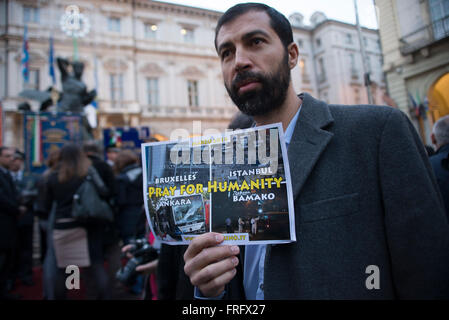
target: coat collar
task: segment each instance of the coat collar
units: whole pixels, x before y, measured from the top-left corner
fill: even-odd
[[[324,129],[331,125],[334,121],[327,104],[321,101],[315,99],[305,92],[299,96],[303,99],[302,107],[288,150],[291,177],[292,181],[293,195],[294,199],[297,198],[307,178],[310,174],[314,166],[330,141],[334,134]]]
[[[436,154],[444,153],[448,153],[449,151],[449,144],[446,144],[442,146],[436,151]]]

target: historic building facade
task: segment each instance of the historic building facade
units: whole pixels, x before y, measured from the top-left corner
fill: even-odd
[[[390,95],[404,112],[409,113],[414,120],[424,142],[430,144],[430,135],[433,123],[442,116],[449,114],[449,0],[375,0],[379,16],[379,26],[384,58],[384,68]]]
[[[22,115],[17,109],[18,104],[25,100],[18,95],[25,88],[45,90],[53,83],[49,74],[49,39],[52,34],[55,57],[72,58],[75,45],[78,49],[78,59],[85,64],[83,79],[89,89],[98,89],[98,128],[125,126],[149,126],[152,133],[168,138],[173,130],[183,128],[193,133],[193,121],[201,121],[201,130],[212,128],[224,130],[237,110],[228,96],[223,84],[219,60],[213,44],[215,26],[222,12],[147,0],[79,0],[75,1],[61,0],[11,0],[2,2],[0,28],[0,96],[4,110],[4,144],[22,146]],[[349,104],[368,102],[363,80],[362,60],[356,26],[328,19],[321,13],[314,14],[311,25],[304,25],[302,14],[296,13],[289,17],[294,29],[294,38],[300,49],[300,62],[291,75],[297,93],[306,91],[327,102]],[[368,53],[368,63],[374,83],[372,88],[376,103],[381,105],[384,91],[381,54],[378,31],[363,28],[363,41]],[[87,34],[75,42],[61,30],[60,21],[67,7],[75,3],[79,8],[79,12],[89,19],[90,28]],[[28,31],[29,62],[30,76],[29,83],[25,85],[21,73],[21,61],[24,30],[26,24]],[[56,88],[62,89],[56,65]],[[37,103],[30,100],[33,110],[39,109]],[[101,138],[101,131],[97,130],[97,138]]]

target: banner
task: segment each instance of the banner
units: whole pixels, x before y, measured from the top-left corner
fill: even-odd
[[[290,174],[286,148],[281,124],[272,125],[236,131],[229,131],[220,135],[197,137],[182,141],[147,143],[142,145],[142,156],[144,176],[144,196],[147,218],[153,233],[160,242],[174,245],[187,244],[199,235],[208,232],[215,232],[225,234],[225,244],[240,244],[244,245],[278,243],[285,243],[296,241],[294,218],[294,210]]]
[[[24,114],[24,130],[26,162],[26,169],[34,173],[43,173],[46,169],[45,160],[47,159],[50,152],[55,149],[58,150],[67,142],[82,143],[82,135],[81,131],[82,121],[81,115],[77,115],[72,113],[38,113],[30,112]]]
[[[140,153],[141,145],[145,140],[150,138],[150,131],[149,127],[140,127],[138,128],[131,127],[127,128],[118,128],[104,129],[103,132],[104,149],[106,153],[107,147],[113,147],[125,149],[132,149]]]

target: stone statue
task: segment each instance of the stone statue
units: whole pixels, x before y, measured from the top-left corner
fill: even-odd
[[[84,107],[92,102],[96,95],[96,89],[87,92],[87,87],[81,80],[84,68],[84,63],[76,61],[71,63],[67,60],[62,58],[57,58],[57,64],[61,74],[61,79],[63,91],[59,103],[60,111],[69,111],[78,113],[82,112]],[[73,69],[73,73],[69,71],[69,65]]]
[[[62,58],[57,58],[57,64],[61,73],[62,93],[57,92],[55,88],[51,87],[44,91],[41,91],[30,89],[23,90],[19,95],[25,98],[38,101],[40,104],[40,112],[44,112],[51,106],[57,103],[58,107],[58,111],[65,112],[70,112],[83,114],[82,121],[82,134],[85,139],[92,138],[92,130],[84,114],[84,107],[92,102],[96,95],[96,90],[87,91],[87,87],[81,80],[84,68],[84,64],[81,62],[75,61],[71,63],[66,59]],[[29,104],[22,103],[18,107],[19,110],[24,111],[31,111]]]
[[[57,58],[57,64],[61,73],[62,93],[57,92],[55,88],[51,87],[44,91],[40,91],[32,89],[23,90],[19,95],[25,98],[38,101],[41,104],[40,111],[46,111],[47,108],[54,105],[53,100],[57,101],[59,107],[58,111],[67,112],[82,113],[85,106],[91,103],[97,94],[95,89],[88,92],[86,85],[81,80],[84,68],[84,63],[76,61],[71,63],[66,59]],[[56,97],[51,94],[57,93]],[[70,69],[74,70],[72,73]]]

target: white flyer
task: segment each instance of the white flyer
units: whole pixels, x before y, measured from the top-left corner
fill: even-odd
[[[189,244],[196,236],[209,232],[223,233],[225,239],[224,244],[246,245],[287,243],[296,241],[293,198],[287,152],[281,123],[235,131],[228,131],[220,135],[196,137],[187,140],[159,142],[142,144],[143,180],[144,196],[147,219],[155,237],[163,243],[174,245]]]

